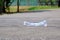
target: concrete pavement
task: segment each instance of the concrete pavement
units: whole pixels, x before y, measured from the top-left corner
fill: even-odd
[[[56,9],[58,10],[52,10],[39,12],[36,12],[24,13],[10,14],[9,15],[7,14],[1,15],[0,18],[0,40],[60,40],[60,9]],[[49,26],[45,27],[41,26],[37,27],[33,27],[35,26],[31,27],[25,26],[23,25],[24,21],[34,22],[38,22],[42,20],[46,20],[47,21],[47,25]]]

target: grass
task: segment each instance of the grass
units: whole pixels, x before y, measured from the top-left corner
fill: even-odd
[[[32,7],[27,10],[41,10],[52,9],[58,9],[58,6],[34,6],[36,7]]]
[[[52,9],[58,9],[58,6],[20,6],[19,9],[21,11],[26,11],[37,10],[41,10]],[[17,6],[10,6],[10,12],[16,12],[17,10]],[[22,10],[23,9],[25,10]]]
[[[9,7],[10,11],[11,12],[17,12],[17,6],[11,6]],[[19,6],[19,10],[22,11],[22,9],[28,10],[29,7],[30,9],[30,6]],[[6,11],[8,12],[7,8]]]

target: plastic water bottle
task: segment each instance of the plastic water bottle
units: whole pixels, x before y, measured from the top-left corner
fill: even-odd
[[[36,23],[25,21],[24,20],[24,25],[29,26],[42,26],[47,27],[47,22],[48,21],[44,20]]]

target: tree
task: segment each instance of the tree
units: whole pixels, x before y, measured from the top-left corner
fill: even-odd
[[[6,10],[4,9],[8,9],[9,11],[9,6],[11,5],[13,1],[11,3],[10,1],[12,0],[0,0],[0,10],[1,8],[3,13],[4,12],[5,14]]]
[[[2,9],[5,14],[6,10],[5,9],[9,7],[10,0],[3,0],[2,4],[3,6],[2,5],[3,8]]]

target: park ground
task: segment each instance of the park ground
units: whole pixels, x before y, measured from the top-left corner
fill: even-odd
[[[37,12],[38,11],[34,12],[30,12],[20,13],[12,14],[8,14],[0,15],[0,40],[60,40],[60,9],[55,9],[53,10],[41,10]],[[37,22],[41,21],[42,20],[46,20],[47,22],[47,27],[39,26],[41,27],[36,27],[32,26],[34,27],[25,26],[23,25],[24,21]]]
[[[59,9],[60,7],[56,6],[19,6],[19,12],[23,12],[35,10],[41,10],[52,9]],[[10,6],[9,9],[10,12],[17,12],[17,6]],[[5,10],[8,12],[8,9]]]

